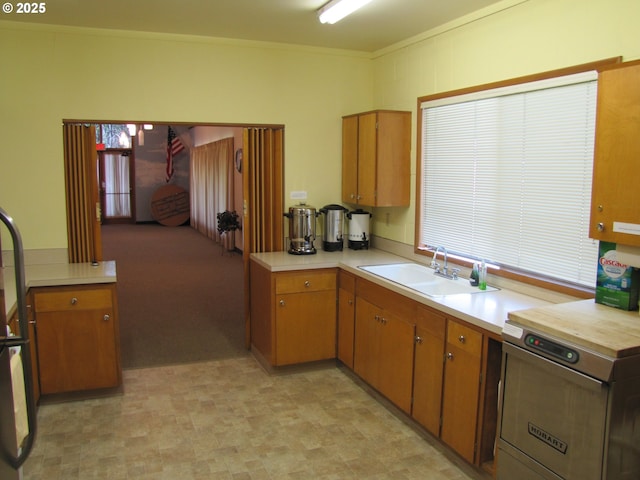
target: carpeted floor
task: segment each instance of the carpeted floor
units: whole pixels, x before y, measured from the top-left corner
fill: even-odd
[[[122,364],[125,369],[195,362],[250,355],[244,346],[243,273],[242,256],[238,253],[221,255],[221,247],[189,226],[167,227],[155,224],[111,225],[102,227],[103,255],[104,260],[116,260],[118,301],[119,307]]]

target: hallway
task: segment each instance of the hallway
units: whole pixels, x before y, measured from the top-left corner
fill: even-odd
[[[245,326],[244,320],[243,269],[242,256],[236,253],[223,255],[219,245],[189,226],[167,227],[157,224],[115,224],[102,227],[104,260],[116,260],[122,363],[124,369],[139,368],[195,362],[248,355],[244,344]]]

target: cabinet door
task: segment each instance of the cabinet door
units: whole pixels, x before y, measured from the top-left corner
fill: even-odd
[[[479,400],[482,344],[482,334],[450,319],[447,326],[446,361],[443,393],[441,439],[470,463],[474,463]]]
[[[358,115],[344,117],[342,127],[342,202],[354,204],[357,203],[357,199],[358,187],[357,183],[358,173]]]
[[[593,184],[592,189],[591,220],[589,232],[591,238],[623,244],[640,246],[640,235],[620,232],[614,232],[614,222],[627,223],[640,230],[640,216],[638,212],[640,176],[640,136],[638,132],[640,128],[640,63],[635,62],[631,65],[604,71],[599,74]]]
[[[444,368],[444,359],[446,320],[444,316],[418,308],[418,317],[422,316],[424,320],[416,329],[416,338],[414,376],[414,397],[412,414],[415,420],[437,437],[440,433],[440,425]]]
[[[414,325],[386,311],[379,320],[378,331],[379,350],[378,357],[378,390],[397,406],[407,413],[411,412],[411,404],[414,356],[414,335],[415,329]]]
[[[109,308],[100,310],[54,311],[37,313],[37,344],[38,350],[41,393],[46,394],[114,387],[119,384],[119,375],[113,311]]]
[[[379,111],[377,118],[376,170],[376,189],[375,206],[410,206],[410,181],[411,171],[410,149],[411,135],[411,112]]]
[[[379,388],[378,361],[380,354],[379,337],[378,327],[381,314],[381,309],[375,305],[359,297],[356,297],[356,309],[354,353],[354,371],[369,384],[377,389]]]
[[[354,371],[370,385],[400,408],[409,414],[411,407],[412,381],[413,377],[414,335],[415,330],[413,324],[384,310],[360,297],[356,297],[356,317],[354,363]]]
[[[358,168],[357,172],[358,178],[357,182],[358,186],[358,204],[366,206],[376,206],[377,170],[377,113],[368,113],[359,115],[358,120]]]
[[[284,365],[335,358],[336,350],[336,298],[335,290],[326,290],[313,292],[276,295],[275,327],[276,331],[276,346],[275,365]]]
[[[338,292],[338,359],[342,361],[349,368],[353,369],[354,345],[355,311],[355,306],[354,293],[341,287]]]

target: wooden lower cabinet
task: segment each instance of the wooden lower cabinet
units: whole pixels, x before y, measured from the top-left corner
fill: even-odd
[[[412,320],[412,315],[407,313],[415,308],[412,302],[394,293],[369,282],[358,280],[357,285],[354,354],[354,370],[359,376],[406,413],[410,413],[412,396],[415,326]]]
[[[442,441],[451,447],[470,463],[475,463],[476,441],[480,395],[483,335],[479,332],[468,327],[452,319],[448,319],[447,330],[447,338],[445,350],[445,368],[442,399],[442,414],[441,437]]]
[[[353,370],[354,352],[355,318],[355,277],[341,270],[338,275],[338,314],[337,347],[337,355],[338,359]]]
[[[277,295],[276,302],[275,327],[276,365],[286,365],[335,358],[336,318],[336,303],[335,290],[331,290]]]
[[[115,284],[100,285],[38,288],[32,290],[36,327],[40,390],[43,395],[118,387],[121,383],[121,370],[119,346],[119,332]]]
[[[356,293],[354,371],[363,379],[468,462],[492,472],[494,460],[493,449],[496,433],[498,386],[501,357],[501,342],[468,323],[421,304],[359,277],[356,281]]]
[[[281,272],[273,272],[252,260],[251,265],[251,344],[270,365],[278,366],[336,357],[367,383],[471,464],[493,471],[498,399],[497,386],[500,378],[501,344],[499,337],[375,283],[347,272],[325,269]]]
[[[413,418],[435,436],[440,436],[441,407],[442,403],[442,390],[444,371],[444,357],[446,326],[446,317],[437,311],[424,307],[418,307],[416,319],[416,336],[412,414]]]
[[[251,340],[252,348],[258,351],[261,357],[272,366],[281,366],[335,358],[336,354],[336,269],[301,270],[297,271],[271,272],[253,260],[250,265],[251,277]]]

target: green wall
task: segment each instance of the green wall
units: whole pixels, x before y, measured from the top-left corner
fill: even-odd
[[[62,152],[62,119],[206,123],[285,124],[285,205],[296,203],[289,199],[289,191],[307,190],[309,203],[317,207],[340,201],[341,116],[374,108],[413,110],[412,159],[416,153],[416,99],[421,96],[617,56],[630,60],[640,58],[640,2],[633,0],[509,0],[370,55],[352,52],[204,38],[40,26],[0,21],[0,156],[0,205],[13,215],[21,229],[25,247],[32,249],[67,247]],[[373,233],[411,245],[414,234],[414,207],[374,209]],[[415,186],[415,164],[411,182]]]
[[[626,61],[640,59],[640,29],[637,24],[640,14],[640,0],[508,0],[408,40],[387,51],[379,52],[374,61],[374,104],[377,108],[390,106],[413,111],[412,166],[411,188],[415,190],[416,134],[417,98],[431,94],[463,88],[620,56]],[[413,245],[415,226],[415,212],[413,201],[411,209],[375,209],[373,231],[376,235]]]
[[[340,200],[341,116],[370,108],[372,103],[373,81],[372,62],[368,56],[353,52],[280,46],[250,42],[218,41],[194,37],[140,34],[95,30],[30,26],[17,23],[0,22],[0,112],[0,142],[2,146],[0,178],[0,205],[12,215],[21,229],[26,249],[67,248],[62,131],[62,119],[122,120],[156,122],[280,124],[285,125],[285,205],[296,203],[288,198],[290,190],[307,190],[309,203],[318,207]]]

